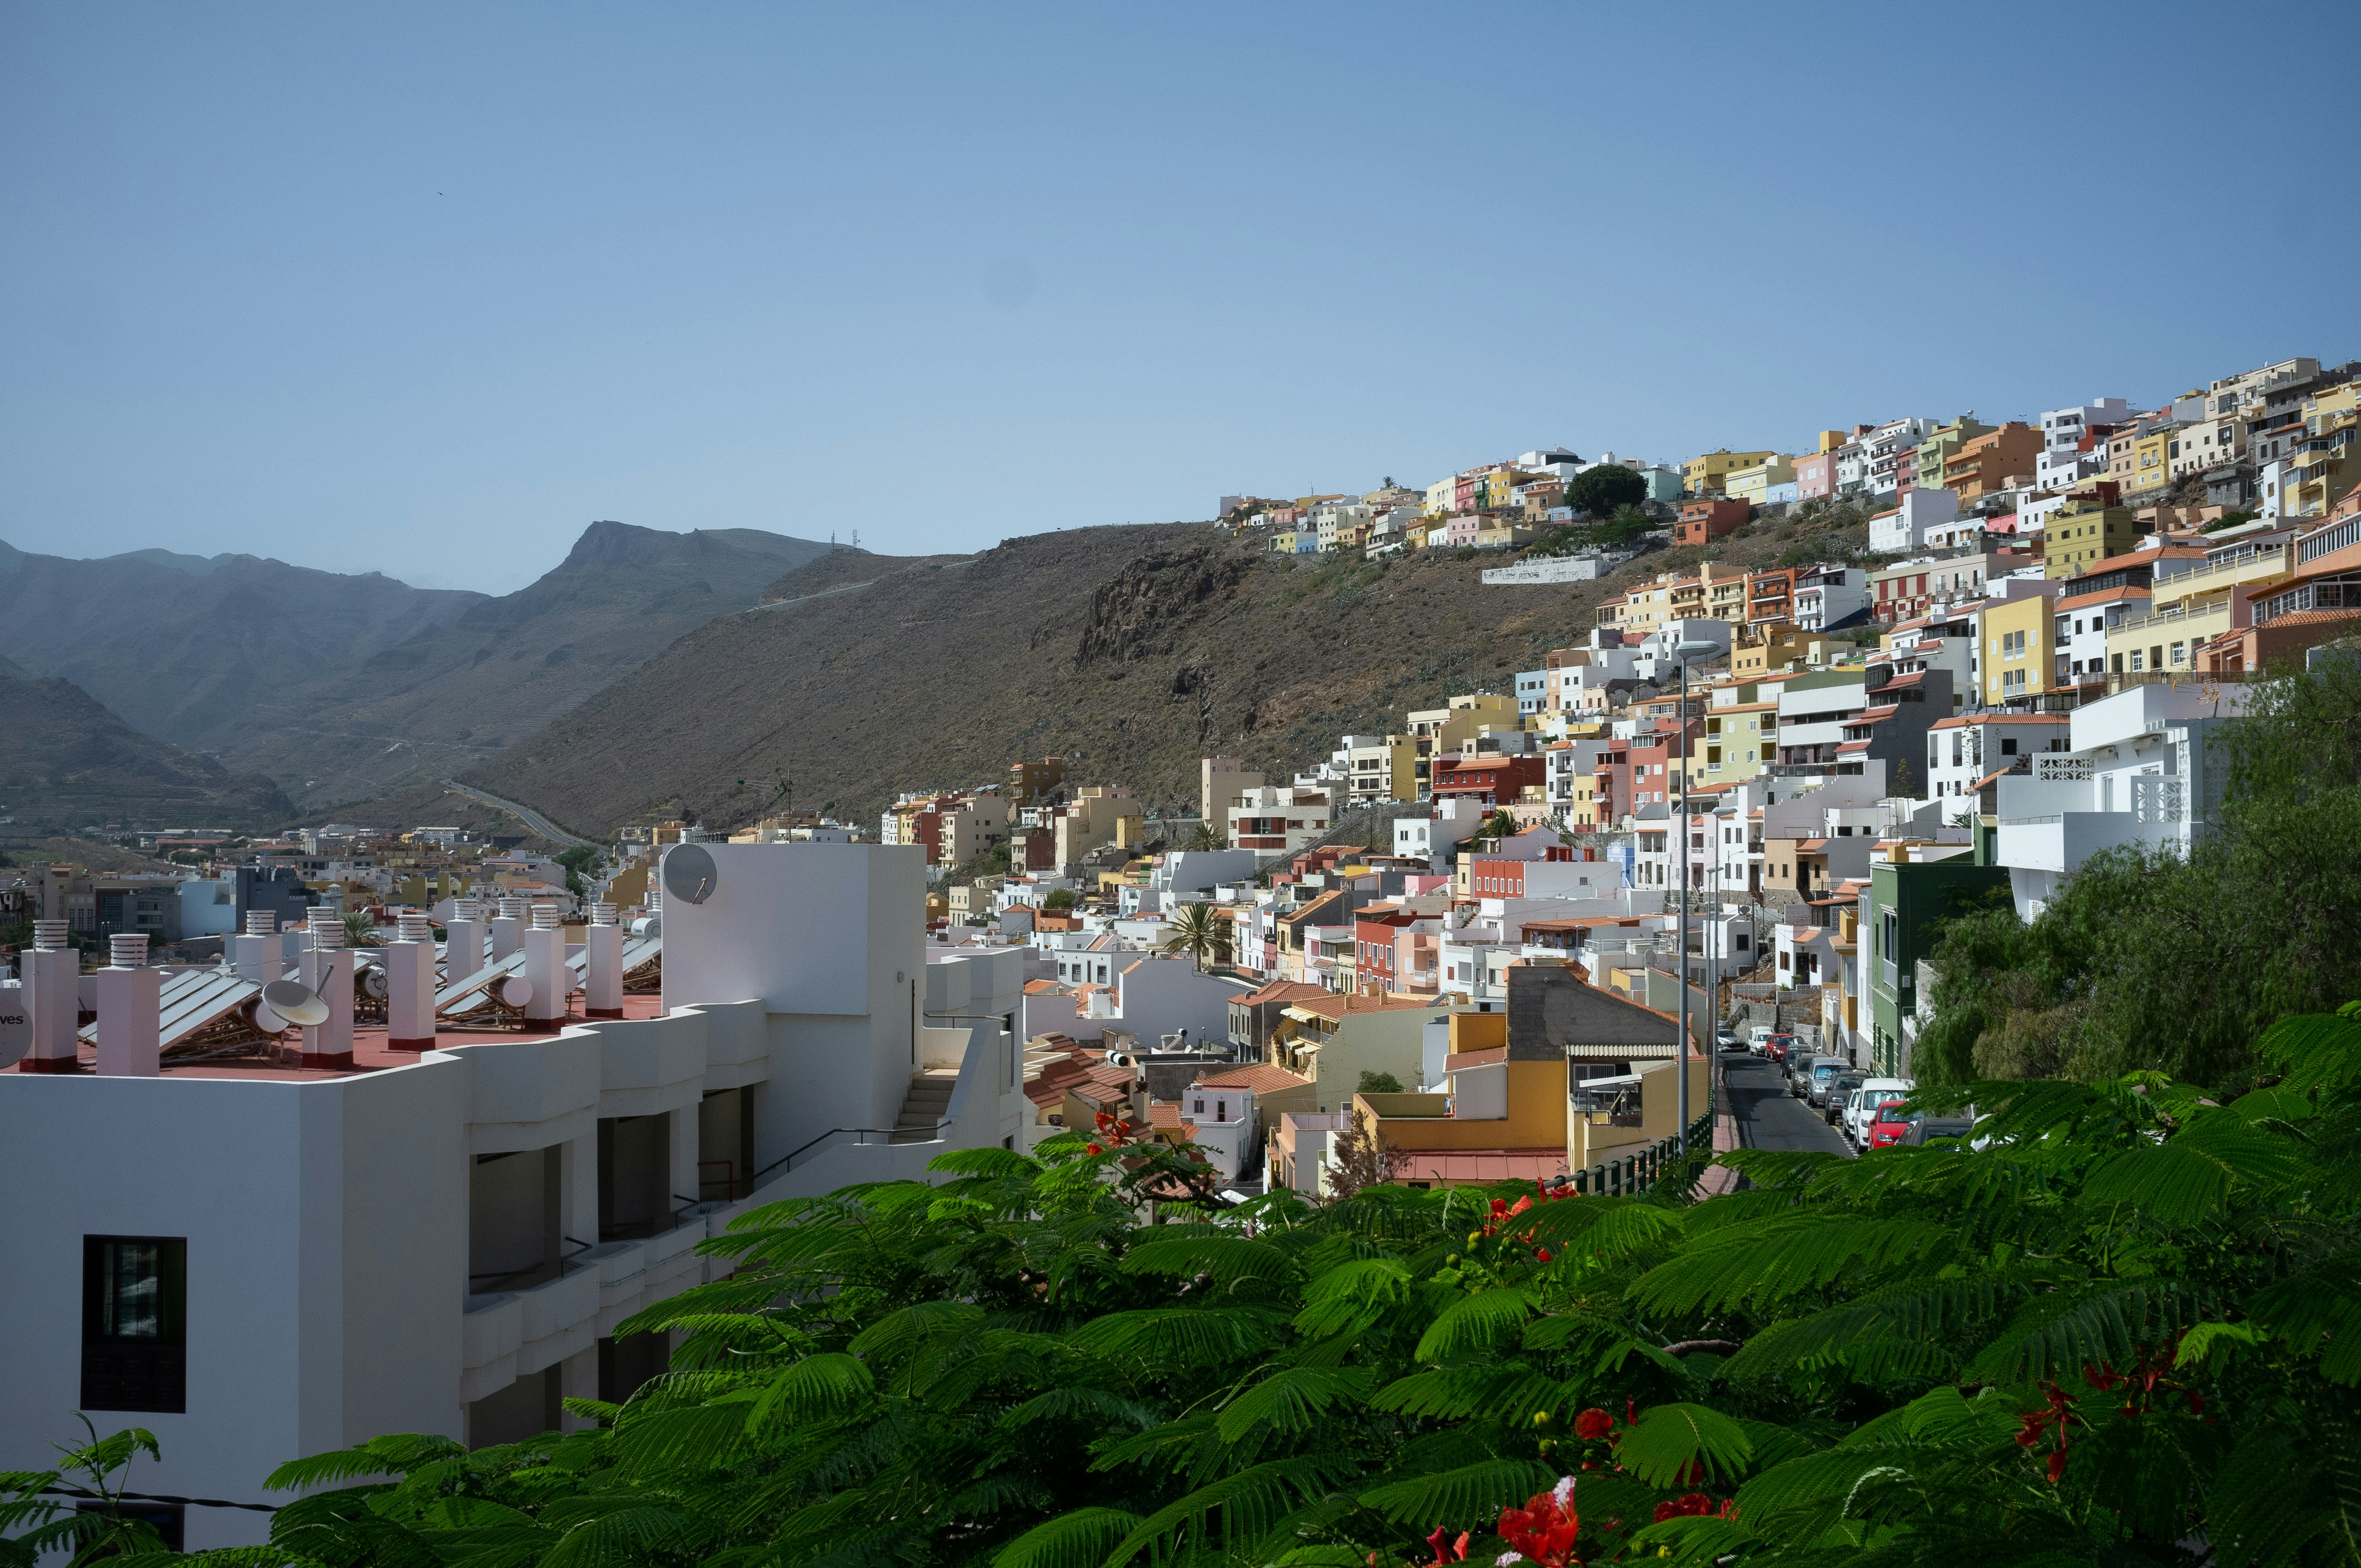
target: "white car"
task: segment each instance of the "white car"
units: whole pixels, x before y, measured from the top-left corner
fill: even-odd
[[[1873,1078],[1867,1080],[1850,1096],[1842,1116],[1845,1134],[1857,1147],[1864,1145],[1868,1137],[1868,1127],[1877,1110],[1886,1104],[1905,1098],[1915,1088],[1914,1080],[1896,1078]]]
[[[1758,1025],[1752,1027],[1749,1033],[1747,1047],[1751,1055],[1761,1056],[1764,1054],[1766,1043],[1773,1034],[1779,1032],[1773,1026]]]

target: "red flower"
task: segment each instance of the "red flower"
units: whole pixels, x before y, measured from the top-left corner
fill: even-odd
[[[1509,1208],[1507,1212],[1511,1215],[1522,1213],[1532,1207],[1533,1200],[1530,1197],[1521,1197],[1513,1206]],[[1498,1204],[1496,1200],[1496,1209]]]
[[[1508,1215],[1510,1212],[1507,1203],[1502,1200],[1496,1198],[1489,1201],[1489,1211],[1496,1217]]]
[[[1517,1552],[1543,1568],[1571,1568],[1582,1561],[1572,1552],[1579,1532],[1579,1519],[1573,1506],[1575,1479],[1565,1475],[1553,1491],[1535,1495],[1523,1508],[1504,1508],[1498,1519],[1497,1531]]]
[[[1576,1417],[1575,1429],[1576,1436],[1586,1441],[1594,1441],[1606,1436],[1614,1430],[1614,1419],[1603,1409],[1592,1408],[1584,1409]]]
[[[1553,1255],[1545,1248],[1536,1248],[1536,1260],[1544,1265],[1553,1261]]]
[[[1717,1505],[1714,1499],[1705,1494],[1693,1492],[1675,1499],[1660,1502],[1654,1508],[1654,1522],[1661,1523],[1670,1519],[1684,1517],[1700,1517],[1734,1511],[1733,1505],[1727,1503]]]
[[[1462,1532],[1454,1542],[1446,1545],[1447,1527],[1439,1527],[1425,1541],[1435,1552],[1433,1568],[1449,1568],[1450,1563],[1466,1561],[1467,1543],[1470,1538],[1468,1532]]]
[[[1095,1142],[1086,1144],[1086,1153],[1093,1156],[1097,1156],[1104,1152],[1101,1145]]]

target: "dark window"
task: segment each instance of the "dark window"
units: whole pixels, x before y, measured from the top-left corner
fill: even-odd
[[[83,1326],[80,1404],[85,1409],[183,1413],[185,1409],[186,1241],[181,1238],[86,1236],[84,1245]]]

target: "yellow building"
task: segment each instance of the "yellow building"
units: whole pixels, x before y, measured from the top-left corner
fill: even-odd
[[[1350,747],[1346,757],[1349,799],[1354,804],[1381,801],[1412,802],[1421,797],[1422,774],[1418,763],[1426,755],[1419,740],[1410,735],[1389,735],[1375,743]]]
[[[2170,446],[2181,427],[2179,423],[2166,424],[2136,438],[2134,444],[2133,469],[2128,487],[2132,491],[2143,491],[2167,485],[2170,477]]]
[[[1682,466],[1683,488],[1689,495],[1700,495],[1723,491],[1725,476],[1732,471],[1748,468],[1768,462],[1780,455],[1773,451],[1764,450],[1734,453],[1726,448],[1685,461]]]
[[[2008,603],[1993,603],[1982,611],[1982,670],[1985,701],[1990,705],[2031,698],[2053,688],[2056,652],[2054,600],[2047,595],[2032,595]]]
[[[2132,551],[2142,533],[2133,510],[2123,506],[2103,507],[2086,502],[2078,508],[2054,513],[2044,525],[2044,576],[2051,581],[2080,576],[2100,561]]]
[[[1743,568],[1708,561],[1701,564],[1699,569],[1701,612],[1706,619],[1723,620],[1734,626],[1743,626],[1747,619],[1747,574]]]
[[[1454,510],[1457,481],[1457,475],[1451,475],[1425,488],[1423,510],[1431,516],[1446,517]]]
[[[1696,785],[1720,785],[1761,776],[1769,763],[1776,759],[1777,706],[1775,696],[1771,700],[1713,707],[1708,710],[1691,754],[1689,777]]]
[[[1790,664],[1800,660],[1812,666],[1827,663],[1827,642],[1819,635],[1801,630],[1785,622],[1765,625],[1758,640],[1733,642],[1730,673],[1736,678],[1759,677],[1785,672]]]
[[[1730,471],[1724,476],[1723,489],[1728,499],[1746,500],[1758,507],[1767,503],[1771,488],[1795,482],[1795,474],[1792,456],[1777,455],[1758,464]]]

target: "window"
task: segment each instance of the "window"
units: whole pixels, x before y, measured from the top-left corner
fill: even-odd
[[[84,1238],[83,1323],[80,1404],[86,1409],[185,1413],[186,1241],[182,1238],[88,1236]]]

